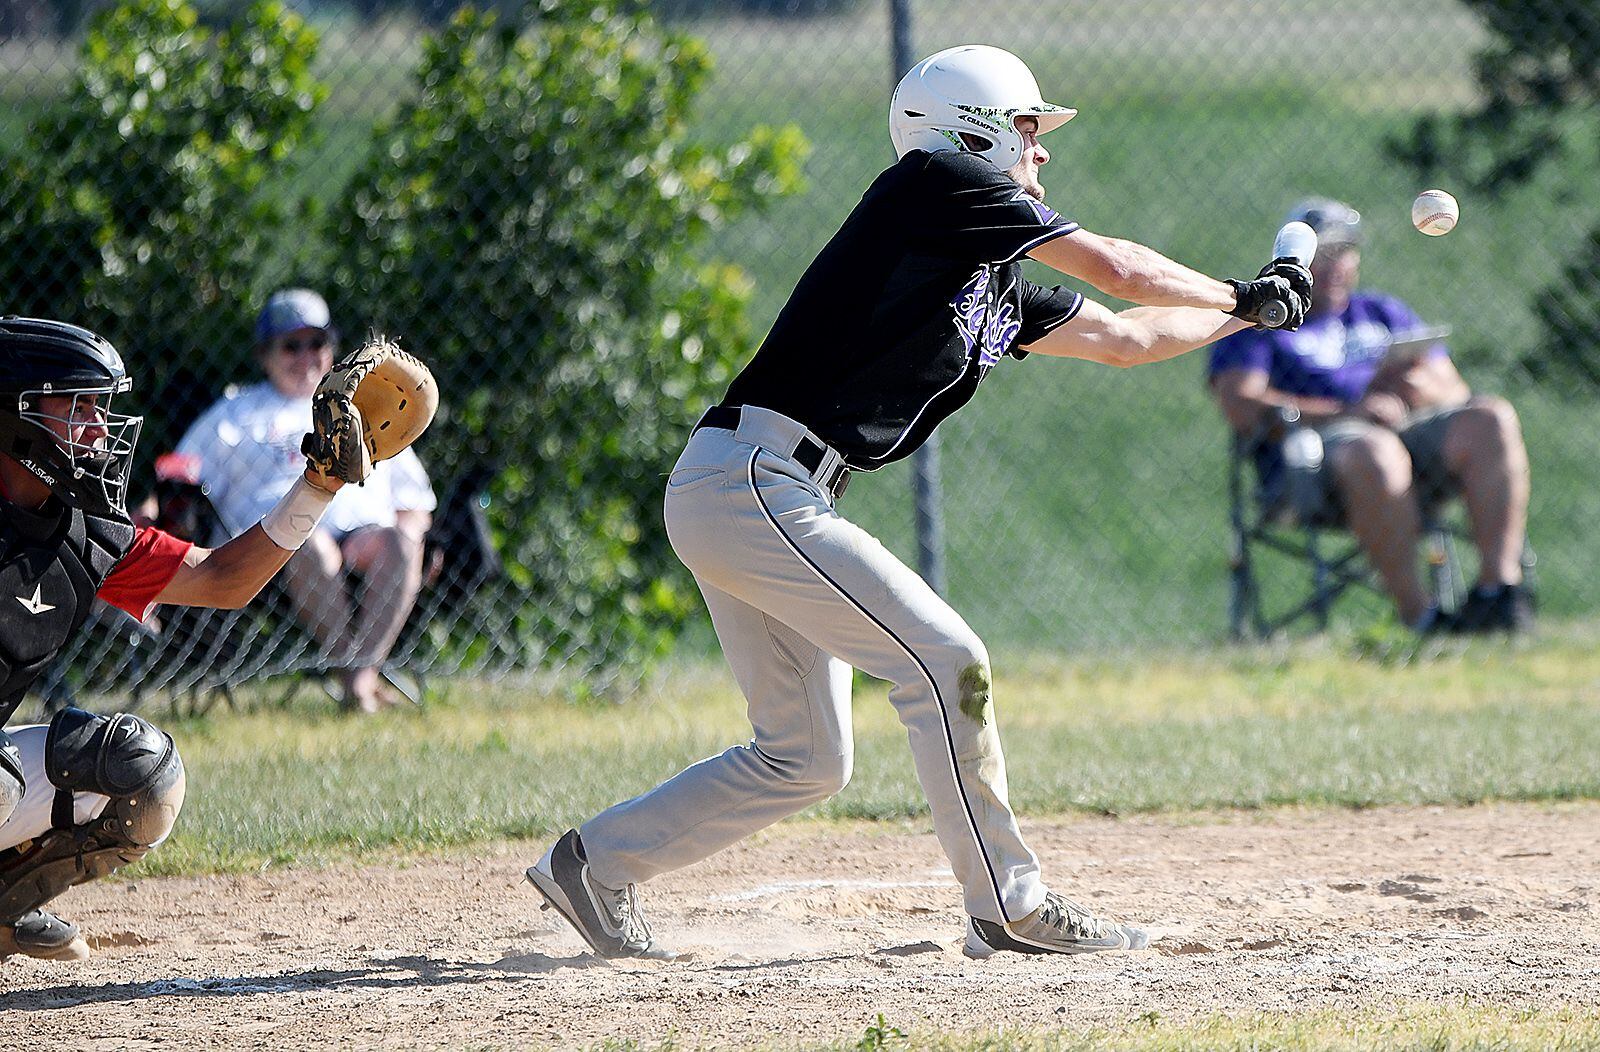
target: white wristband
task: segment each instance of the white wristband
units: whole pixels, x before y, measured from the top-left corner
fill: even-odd
[[[314,531],[332,499],[333,494],[311,483],[301,475],[275,507],[264,516],[260,524],[269,539],[279,547],[289,551],[297,551]]]

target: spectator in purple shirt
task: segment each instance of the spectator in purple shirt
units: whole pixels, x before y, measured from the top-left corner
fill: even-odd
[[[1528,459],[1517,414],[1503,398],[1473,394],[1456,369],[1443,342],[1427,339],[1419,317],[1396,298],[1357,290],[1361,216],[1344,203],[1313,198],[1298,205],[1288,217],[1309,223],[1319,236],[1313,305],[1299,331],[1245,330],[1213,345],[1209,382],[1231,427],[1241,434],[1253,434],[1268,413],[1288,409],[1320,436],[1324,453],[1314,483],[1336,507],[1381,576],[1403,621],[1419,630],[1516,631],[1532,626],[1531,602],[1522,581],[1521,559],[1529,491]],[[1417,556],[1422,502],[1447,491],[1461,493],[1481,562],[1477,582],[1456,617],[1445,623],[1421,582]],[[1265,480],[1286,471],[1281,462],[1261,462]]]

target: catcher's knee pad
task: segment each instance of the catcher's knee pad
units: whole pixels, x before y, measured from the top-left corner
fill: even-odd
[[[52,720],[46,743],[47,776],[60,793],[96,793],[113,798],[95,824],[102,826],[104,835],[132,847],[148,848],[160,842],[174,825],[185,795],[185,772],[172,738],[142,718],[129,714],[102,716],[67,707]],[[58,812],[55,821],[57,829],[71,825],[70,810],[64,820]]]
[[[14,742],[4,731],[0,729],[0,825],[5,822],[23,797],[25,788],[25,777],[20,754]]]
[[[55,828],[44,836],[0,854],[0,923],[39,907],[72,886],[100,877],[142,858],[172,830],[185,794],[185,772],[172,738],[141,718],[126,713],[106,717],[71,708],[57,714],[47,735],[45,757],[48,778],[58,791],[53,816]],[[111,798],[99,816],[80,825],[72,824],[72,793],[97,793]]]

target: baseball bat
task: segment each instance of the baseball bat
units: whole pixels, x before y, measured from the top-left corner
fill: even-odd
[[[1289,258],[1308,268],[1313,261],[1317,248],[1317,237],[1315,231],[1304,222],[1293,221],[1283,225],[1276,235],[1273,246],[1273,259]],[[1263,305],[1259,315],[1263,325],[1274,329],[1282,326],[1288,319],[1289,309],[1287,304],[1279,300],[1272,300]]]

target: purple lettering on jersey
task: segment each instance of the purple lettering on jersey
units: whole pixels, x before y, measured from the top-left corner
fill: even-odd
[[[990,267],[981,267],[965,285],[952,303],[957,327],[969,356],[976,347],[981,367],[992,367],[1000,361],[1020,333],[1022,324],[1014,307],[1008,303],[995,310],[990,289],[992,273]]]
[[[988,368],[996,365],[1009,349],[1019,334],[1022,326],[1012,305],[1008,303],[1001,306],[999,310],[993,312],[985,327],[983,343],[980,349],[980,363]]]
[[[991,274],[988,267],[980,267],[970,280],[964,285],[951,305],[954,309],[956,325],[969,354],[982,337],[988,308],[987,290],[990,282]]]
[[[1049,225],[1059,218],[1059,214],[1020,189],[1013,199],[1028,205],[1031,208],[1042,225]]]

